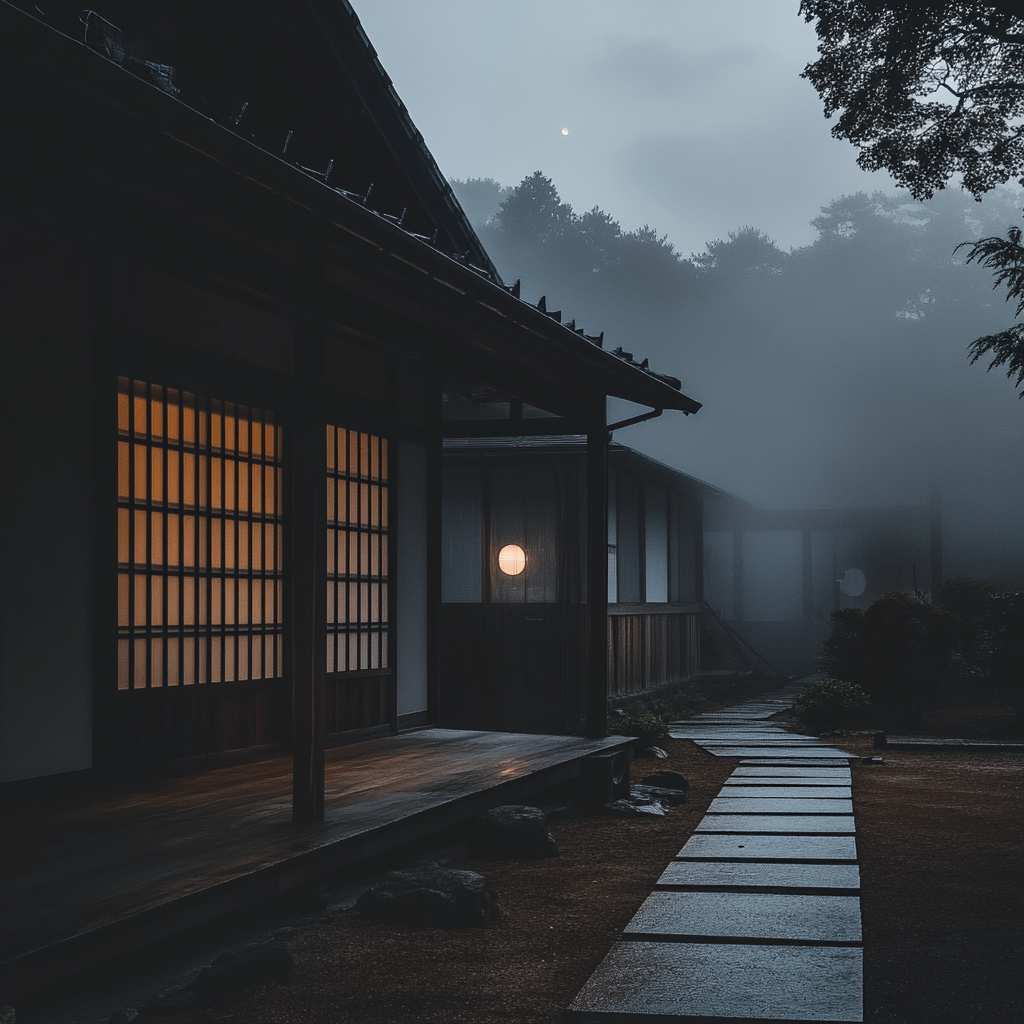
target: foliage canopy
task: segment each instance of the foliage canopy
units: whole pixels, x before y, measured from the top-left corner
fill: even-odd
[[[824,100],[826,117],[840,113],[831,133],[861,148],[858,163],[866,170],[885,169],[917,199],[929,198],[959,172],[964,185],[975,197],[1024,173],[1024,18],[988,5],[963,2],[865,2],[861,0],[802,0],[800,10],[807,22],[817,20],[819,58],[802,72]]]

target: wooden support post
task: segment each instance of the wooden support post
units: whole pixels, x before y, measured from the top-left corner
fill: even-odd
[[[703,495],[699,494],[695,497],[694,512],[694,534],[693,538],[694,552],[694,599],[698,604],[703,604],[705,599],[705,568],[704,559],[705,545],[704,540],[705,518],[704,499]]]
[[[293,730],[293,821],[300,824],[324,820],[325,679],[326,671],[326,419],[324,381],[324,338],[319,295],[324,263],[317,243],[304,239],[299,248],[291,439],[290,650],[291,655]]]
[[[586,726],[588,736],[598,738],[607,736],[607,646],[608,628],[607,573],[608,553],[607,530],[607,446],[608,440],[605,400],[601,395],[591,416],[587,437],[586,493],[587,497],[586,521],[587,593],[586,618],[587,682],[587,703]]]
[[[735,622],[743,622],[745,613],[744,604],[744,576],[743,553],[743,532],[736,529],[733,533],[733,618]]]
[[[443,427],[441,418],[442,394],[440,382],[435,380],[431,386],[431,400],[427,422],[428,442],[426,452],[426,518],[427,538],[426,571],[427,604],[426,613],[427,635],[427,706],[428,720],[437,727],[444,724],[444,712],[440,670],[442,614],[442,509]]]
[[[943,582],[943,555],[941,487],[939,481],[935,480],[930,483],[929,495],[930,568],[931,584],[931,600],[936,603],[941,600],[941,593]]]

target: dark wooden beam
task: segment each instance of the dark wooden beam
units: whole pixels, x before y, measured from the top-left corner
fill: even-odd
[[[324,339],[320,303],[320,285],[323,273],[323,254],[315,238],[308,238],[300,249],[297,269],[295,333],[295,386],[291,420],[291,539],[290,638],[293,727],[293,821],[304,824],[324,820],[325,677],[326,673],[326,455],[324,369]]]
[[[588,737],[602,737],[607,735],[607,642],[608,632],[607,571],[608,555],[607,532],[607,453],[608,435],[604,395],[595,399],[587,436],[586,473],[586,555],[587,559],[586,652],[587,709],[586,726]]]
[[[933,602],[940,601],[943,582],[943,556],[941,488],[938,481],[932,481],[929,488],[929,537],[931,592],[931,598]]]
[[[586,435],[588,426],[584,420],[559,418],[518,419],[460,420],[445,421],[442,426],[444,438],[470,438],[546,436],[565,436]]]
[[[427,587],[427,654],[428,720],[439,727],[444,724],[444,708],[440,668],[441,607],[442,599],[442,476],[443,442],[441,431],[441,383],[435,379],[432,389],[432,400],[428,413],[427,430],[430,438],[426,449]]]

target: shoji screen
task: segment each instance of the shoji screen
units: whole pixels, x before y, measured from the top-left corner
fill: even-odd
[[[274,678],[282,676],[282,430],[272,412],[126,378],[118,378],[118,689],[133,690]]]
[[[338,673],[388,669],[388,441],[382,437],[328,425],[327,430],[327,576],[328,580],[327,673]]]

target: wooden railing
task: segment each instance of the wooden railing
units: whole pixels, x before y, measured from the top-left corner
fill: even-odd
[[[611,604],[608,608],[608,683],[610,695],[636,692],[683,680],[698,674],[700,669],[700,636],[701,606],[696,604]]]

